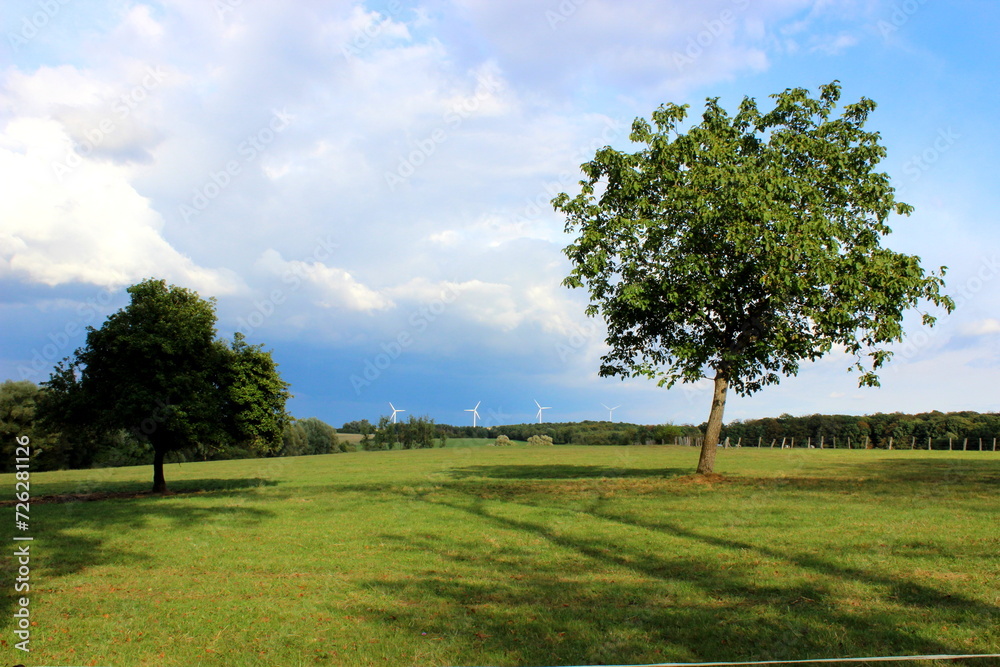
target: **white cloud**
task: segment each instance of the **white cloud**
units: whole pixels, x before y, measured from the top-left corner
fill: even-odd
[[[458,244],[462,237],[460,232],[452,229],[434,233],[428,238],[432,243],[448,247],[453,247]]]
[[[316,341],[337,352],[414,333],[413,353],[448,356],[464,369],[467,359],[495,359],[504,372],[582,391],[598,385],[597,360],[604,349],[601,322],[584,317],[585,294],[559,286],[569,267],[560,250],[568,241],[549,201],[560,191],[576,193],[580,165],[606,144],[626,149],[630,122],[663,101],[690,102],[696,120],[702,95],[720,95],[729,109],[741,93],[760,97],[786,85],[816,85],[813,51],[827,51],[845,65],[845,88],[865,83],[857,48],[887,5],[877,0],[708,0],[692,3],[639,0],[630,3],[461,0],[416,10],[385,2],[382,14],[361,3],[236,3],[173,0],[167,3],[96,3],[85,29],[56,33],[57,26],[19,53],[0,79],[0,273],[15,283],[120,285],[157,274],[208,293],[233,295],[219,304],[228,322],[257,312],[268,337]],[[961,268],[970,248],[993,248],[993,227],[977,211],[994,209],[973,191],[934,187],[946,170],[944,162],[914,183],[917,214],[906,226],[925,225],[904,250],[955,268],[948,283],[970,294],[950,321],[951,333],[996,337],[995,298],[975,266]],[[824,406],[857,406],[856,378],[844,372],[851,360],[837,353],[745,405],[751,412],[823,411]],[[910,338],[885,374],[887,386],[898,373],[959,374],[943,366],[916,368],[954,346],[985,348],[990,342],[947,337],[943,323],[935,338]],[[670,416],[658,407],[664,395],[690,398],[696,423],[707,416],[709,381],[670,395],[639,379],[624,386],[650,396],[644,414]],[[287,109],[295,120],[250,160],[240,152],[242,143],[265,128],[277,109]],[[862,392],[873,408],[899,406],[899,396],[926,404],[918,383],[897,383],[894,392]],[[178,205],[211,188],[213,196],[189,221],[178,215]],[[384,176],[415,155],[418,162],[404,184],[390,190]],[[59,183],[50,165],[74,152],[89,153]],[[969,210],[946,215],[920,200],[925,194],[946,203],[969,200]],[[137,88],[142,104],[114,108]],[[142,86],[150,69],[165,76],[153,87]],[[900,115],[913,106],[887,96]],[[107,118],[115,128],[90,141]],[[320,251],[309,251],[316,238],[330,238]],[[218,176],[234,160],[240,173]],[[436,131],[442,139],[420,154]],[[982,228],[963,236],[974,218]],[[266,301],[278,289],[283,303]],[[679,67],[676,54],[691,58]]]
[[[575,321],[579,318],[569,311],[566,295],[557,292],[557,287],[546,282],[538,285],[528,284],[515,278],[511,284],[478,280],[433,282],[419,276],[398,286],[385,289],[384,293],[397,302],[411,304],[431,304],[439,301],[449,304],[449,309],[462,321],[479,325],[485,330],[511,331],[528,324],[534,325],[538,331],[566,336],[579,329]]]
[[[263,253],[258,262],[258,266],[281,278],[282,282],[295,288],[303,282],[310,286],[314,304],[323,308],[341,308],[349,310],[367,312],[392,308],[394,304],[390,299],[360,282],[348,272],[343,269],[327,265],[322,261],[285,260],[278,251],[270,249]]]
[[[1000,319],[992,318],[987,318],[967,323],[960,328],[960,332],[965,335],[978,337],[991,335],[1000,334]]]
[[[62,164],[71,141],[64,127],[56,121],[37,118],[20,118],[9,121],[0,136],[0,274],[52,286],[76,282],[112,287],[125,285],[151,276],[169,278],[215,295],[234,291],[240,280],[230,271],[204,269],[174,249],[162,236],[163,219],[130,184],[131,171],[126,167],[84,159],[56,171],[54,164]]]
[[[812,43],[810,50],[812,52],[821,52],[832,56],[841,54],[847,49],[857,45],[859,39],[853,35],[843,33],[835,36],[823,36],[815,38]]]
[[[387,40],[396,40],[409,41],[411,37],[410,31],[405,23],[395,19],[393,15],[385,15],[373,10],[368,12],[361,6],[354,6],[348,24],[353,34],[347,47],[349,55],[355,55],[363,52],[371,46]]]
[[[164,35],[164,28],[152,15],[151,10],[149,6],[140,4],[130,8],[123,24],[123,28],[127,29],[141,39],[154,40],[158,40]]]
[[[664,2],[650,0],[622,3],[600,0],[540,4],[526,0],[498,3],[485,0],[458,0],[465,30],[470,26],[500,56],[503,67],[522,82],[531,82],[553,97],[566,90],[595,85],[617,87],[633,96],[647,90],[681,95],[710,82],[725,81],[741,73],[762,71],[770,67],[767,50],[785,22],[794,21],[791,31],[802,30],[813,21],[800,18],[802,11],[812,9],[814,15],[825,14],[809,0],[709,0],[697,3]]]

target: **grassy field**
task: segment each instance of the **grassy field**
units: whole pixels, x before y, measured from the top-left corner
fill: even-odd
[[[449,438],[446,442],[446,447],[475,447],[488,445],[494,442],[494,438]],[[338,439],[355,445],[360,448],[362,437],[360,434],[349,434],[337,433]]]
[[[690,478],[698,452],[676,447],[466,447],[428,450],[369,452],[289,459],[170,464],[166,475],[174,496],[40,503],[45,495],[143,491],[150,485],[150,467],[32,475],[31,660],[13,648],[11,583],[2,602],[0,664],[137,666],[204,665],[576,665],[1000,652],[1000,455],[983,452],[720,450],[717,469],[726,479],[707,483]],[[13,475],[0,476],[6,497],[13,498]],[[15,567],[8,556],[2,579],[12,583]],[[14,507],[5,507],[13,533]],[[983,659],[969,665],[1000,665]]]

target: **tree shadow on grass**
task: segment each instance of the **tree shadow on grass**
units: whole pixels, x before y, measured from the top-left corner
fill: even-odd
[[[603,510],[598,503],[577,513],[581,521],[594,526],[585,536],[545,517],[545,508],[521,506],[513,509],[533,518],[512,517],[511,505],[488,502],[470,490],[467,496],[421,499],[429,507],[447,507],[484,527],[523,535],[523,542],[547,544],[564,555],[546,559],[516,547],[492,552],[482,544],[448,535],[387,535],[382,538],[453,562],[460,568],[479,560],[495,574],[488,580],[475,576],[384,577],[363,583],[395,600],[432,600],[438,603],[430,615],[424,607],[390,605],[382,611],[384,623],[410,625],[432,635],[454,639],[469,652],[459,659],[502,664],[614,664],[671,661],[781,660],[861,656],[997,652],[995,646],[952,647],[925,633],[931,627],[980,623],[984,629],[994,627],[1000,617],[999,607],[901,577],[840,565],[832,559],[720,537],[667,521],[644,521]],[[861,582],[875,599],[874,610],[864,600],[844,602],[842,589]],[[774,577],[751,563],[755,560],[776,561],[793,575]],[[668,544],[684,548],[676,553],[663,553]],[[952,664],[984,665],[974,660]]]
[[[586,479],[591,478],[650,478],[659,479],[679,476],[691,472],[683,469],[664,469],[626,468],[594,465],[543,464],[520,464],[516,465],[480,465],[451,470],[450,475],[457,479],[480,478],[518,480]]]
[[[938,498],[972,492],[993,492],[1000,483],[1000,454],[993,460],[958,458],[928,458],[916,453],[917,459],[884,458],[860,462],[839,461],[826,467],[816,467],[811,464],[798,466],[783,474],[767,476],[735,473],[726,478],[730,483],[761,489],[789,489],[821,493],[862,492],[876,497],[883,496],[910,497],[916,495]]]
[[[841,474],[830,474],[829,470],[813,469],[808,466],[797,468],[791,474],[760,476],[744,474],[737,470],[717,480],[736,484],[790,487],[819,490],[841,490],[846,481],[868,487],[895,486],[901,483],[957,483],[975,485],[1000,485],[1000,453],[995,460],[952,458],[883,459],[855,463],[837,462],[835,471]],[[532,480],[610,478],[691,481],[697,480],[689,468],[626,468],[595,465],[541,464],[511,464],[507,465],[480,465],[450,470],[449,475],[456,479],[481,478],[503,480]]]
[[[104,500],[152,498],[164,498],[193,495],[216,494],[227,491],[236,491],[267,486],[276,486],[277,482],[261,478],[249,478],[237,479],[191,479],[179,480],[170,485],[167,494],[158,494],[150,492],[148,483],[141,483],[134,481],[105,481],[95,485],[81,485],[77,490],[37,495],[31,498],[31,504],[58,504]],[[15,501],[0,501],[0,506],[11,506]]]
[[[969,484],[996,485],[1000,484],[1000,453],[993,459],[964,458],[956,457],[924,457],[918,452],[913,452],[916,458],[908,459],[884,459],[848,465],[859,474],[877,479],[895,482],[939,483],[946,482]]]
[[[96,500],[132,500],[142,498],[168,498],[180,496],[213,494],[223,491],[258,488],[264,486],[277,486],[277,482],[257,477],[244,479],[190,479],[180,480],[172,484],[166,493],[159,494],[149,491],[149,484],[132,481],[122,482],[105,481],[98,484],[77,485],[72,491],[36,494],[31,497],[31,505],[46,505],[85,502],[92,502]],[[0,507],[13,507],[17,500],[0,500]]]
[[[101,489],[78,499],[66,493],[48,501],[32,498],[30,534],[34,539],[30,542],[32,591],[58,590],[58,579],[92,568],[114,563],[137,568],[148,567],[156,559],[147,553],[145,544],[139,543],[125,547],[119,538],[134,531],[139,533],[154,523],[176,535],[178,540],[194,535],[221,520],[237,526],[257,524],[274,514],[270,511],[242,504],[254,497],[256,489],[277,483],[254,478],[242,479],[206,479],[176,481],[169,495],[157,495],[136,491],[132,482],[108,482],[100,485]],[[16,559],[7,558],[0,562],[0,577],[12,582],[17,568]],[[15,599],[12,595],[0,597],[0,617],[10,619]],[[208,507],[187,501],[203,497],[215,500],[229,499],[229,504]]]
[[[64,502],[68,500],[99,500],[114,497],[134,497],[155,495],[150,492],[150,483],[145,480],[114,480],[103,478],[101,474],[109,469],[92,469],[84,472],[94,474],[96,477],[54,482],[48,480],[38,484],[32,481],[31,492],[31,501],[34,505],[50,502]],[[165,496],[227,490],[244,489],[263,486],[274,486],[278,483],[261,476],[246,478],[225,478],[179,479],[168,482],[168,492]],[[0,507],[13,505],[13,499],[0,499]]]

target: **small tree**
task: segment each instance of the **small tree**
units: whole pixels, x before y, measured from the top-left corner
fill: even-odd
[[[309,446],[307,433],[301,422],[297,420],[286,425],[283,434],[283,444],[280,451],[276,453],[282,456],[300,456],[305,455],[308,451]]]
[[[358,425],[358,430],[362,437],[361,436],[360,444],[363,451],[370,451],[373,439],[374,427],[366,419]]]
[[[347,422],[345,422],[339,430],[340,433],[363,434],[365,427],[371,428],[370,422],[366,419],[359,421],[358,420]]]
[[[434,440],[437,430],[433,419],[426,417],[422,417],[417,419],[414,425],[414,443],[417,448],[434,448]]]
[[[660,444],[672,444],[677,436],[682,435],[682,429],[677,426],[670,424],[663,424],[655,427],[652,432],[653,439]]]
[[[798,372],[801,360],[816,360],[838,345],[854,355],[861,385],[878,386],[877,371],[892,355],[885,345],[902,340],[902,313],[925,299],[950,311],[955,303],[939,291],[944,284],[938,274],[925,275],[918,257],[894,252],[880,246],[891,213],[909,214],[913,208],[896,200],[887,175],[874,170],[886,153],[877,134],[862,129],[875,103],[867,99],[846,106],[839,119],[832,116],[841,94],[837,81],[822,87],[817,100],[802,88],[777,93],[774,109],[762,114],[754,100],[746,97],[733,118],[713,99],[707,100],[701,123],[681,132],[688,106],[666,105],[652,113],[653,126],[641,118],[634,121],[630,138],[641,147],[631,154],[604,147],[583,166],[582,192],[572,198],[564,192],[552,200],[555,208],[567,215],[566,231],[580,234],[565,251],[575,267],[563,283],[572,288],[587,286],[590,293],[589,315],[602,314],[607,323],[610,352],[602,358],[601,376],[647,376],[667,385],[713,378],[714,390],[698,473],[712,473],[728,389],[746,396]],[[924,324],[934,324],[934,317],[923,314]]]
[[[222,415],[225,421],[224,434],[236,444],[258,453],[268,453],[277,450],[281,445],[284,426],[292,419],[285,409],[285,404],[290,395],[287,390],[288,385],[279,375],[276,364],[268,351],[264,351],[262,345],[248,345],[242,333],[236,331],[231,346],[222,340],[216,343],[219,349],[219,364],[218,371],[221,377],[222,403]],[[304,424],[308,433],[310,425]]]
[[[161,280],[148,280],[128,288],[132,303],[110,316],[100,329],[89,327],[85,346],[57,365],[46,385],[45,415],[66,429],[93,429],[106,433],[126,429],[152,446],[154,457],[153,493],[165,493],[164,460],[168,452],[201,447],[205,449],[237,445],[263,453],[280,449],[285,425],[290,419],[283,406],[289,395],[268,352],[247,344],[238,333],[231,345],[215,339],[214,300],[203,300],[193,291],[167,284]]]
[[[315,417],[311,417],[300,421],[307,435],[308,449],[308,454],[326,454],[346,451],[340,448],[337,435],[337,431],[330,425]]]
[[[392,422],[388,416],[381,416],[378,423],[374,428],[374,434],[373,438],[368,444],[366,449],[370,451],[378,451],[393,449],[397,439],[396,432],[396,424]]]

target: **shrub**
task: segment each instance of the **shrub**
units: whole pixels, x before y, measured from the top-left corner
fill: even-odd
[[[533,435],[528,440],[528,445],[537,446],[548,446],[553,445],[553,441],[552,437],[545,435]]]
[[[493,444],[496,446],[509,446],[512,444],[508,436],[504,435],[498,436]]]

